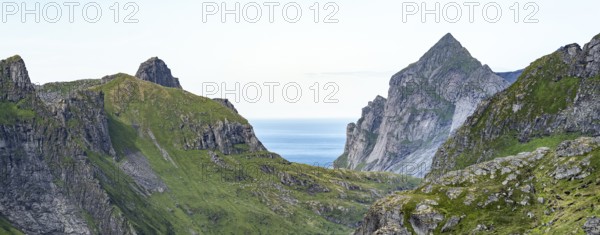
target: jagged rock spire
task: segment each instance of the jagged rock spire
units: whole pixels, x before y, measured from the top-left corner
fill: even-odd
[[[182,89],[178,78],[174,77],[165,62],[157,57],[152,57],[140,65],[140,66],[135,76],[140,79],[158,84],[162,86]]]
[[[34,88],[31,83],[30,78],[27,71],[24,60],[20,56],[16,55],[14,56],[0,61],[0,100],[15,101],[21,100],[29,94],[34,92]]]

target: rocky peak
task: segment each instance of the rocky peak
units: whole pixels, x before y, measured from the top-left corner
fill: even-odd
[[[477,62],[470,54],[467,49],[462,46],[460,42],[455,39],[450,33],[449,33],[444,36],[429,50],[423,55],[417,63],[421,62],[423,64],[432,64],[436,65],[441,63],[445,63],[450,60],[467,60],[471,62]]]
[[[455,48],[463,48],[461,44],[451,33],[447,33],[432,47],[435,48],[446,48],[450,47]]]
[[[473,112],[479,102],[506,88],[509,84],[502,78],[493,73],[487,65],[483,65],[476,59],[450,34],[446,34],[416,62],[391,77],[387,100],[380,96],[363,109],[361,119],[354,125],[349,125],[347,129],[347,139],[345,151],[336,162],[336,166],[358,170],[381,171],[390,171],[421,176],[426,172],[435,151]],[[407,164],[415,167],[415,172],[406,172]]]
[[[585,65],[584,70],[578,76],[590,77],[597,76],[600,72],[600,37],[596,36],[588,43],[584,46],[580,54],[579,65]]]
[[[152,57],[140,65],[140,66],[135,76],[140,79],[158,84],[162,86],[182,89],[178,78],[174,77],[171,72],[166,63],[157,57]]]
[[[0,100],[17,101],[22,99],[29,94],[34,93],[34,88],[30,81],[30,78],[23,59],[17,55],[0,61]]]
[[[563,60],[564,63],[572,66],[573,68],[569,75],[579,77],[592,77],[600,74],[600,35],[597,35],[589,42],[584,45],[583,48],[577,43],[569,44],[562,47],[557,50]]]

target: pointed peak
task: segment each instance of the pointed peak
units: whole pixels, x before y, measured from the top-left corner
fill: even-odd
[[[24,98],[29,94],[34,92],[34,88],[29,76],[24,60],[20,56],[16,55],[0,61],[0,67],[4,74],[0,74],[0,100],[17,101]],[[3,83],[13,83],[9,86],[4,86]]]
[[[448,33],[444,35],[441,39],[442,40],[452,40],[457,41],[451,33]]]
[[[158,84],[162,86],[182,89],[180,84],[178,78],[172,76],[171,70],[168,67],[165,62],[157,57],[152,57],[141,64],[135,76],[140,79]]]
[[[455,46],[462,47],[462,46],[458,40],[450,33],[447,33],[438,41],[434,47],[437,46],[441,46],[445,47],[450,46]]]
[[[450,61],[466,60],[471,61],[475,60],[470,54],[467,49],[462,46],[460,42],[453,37],[450,33],[447,33],[432,47],[420,58],[419,62],[431,64],[432,63],[436,64],[443,63]]]

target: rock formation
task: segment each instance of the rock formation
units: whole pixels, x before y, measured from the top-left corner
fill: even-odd
[[[474,111],[478,103],[507,87],[509,83],[493,73],[489,67],[480,63],[451,35],[447,34],[416,62],[394,75],[391,79],[387,100],[379,96],[363,110],[363,115],[357,124],[349,124],[345,152],[336,161],[335,166],[345,168],[368,171],[388,171],[409,174],[421,177],[427,172],[433,155],[437,149]]]
[[[140,65],[140,66],[135,76],[140,79],[158,84],[167,87],[182,89],[178,78],[174,77],[171,73],[171,71],[163,61],[157,57],[152,57]]]
[[[38,99],[32,86],[23,60],[16,56],[6,60],[0,61],[2,94],[7,94],[0,99],[4,109],[0,125],[0,179],[2,186],[0,190],[0,214],[6,217],[25,232],[29,234],[93,234],[81,213],[85,213],[96,221],[98,228],[108,233],[130,234],[130,229],[122,218],[114,212],[108,196],[96,179],[96,168],[87,160],[88,150],[108,155],[114,154],[104,114],[102,94],[94,93],[76,93],[52,108],[46,106]],[[18,104],[10,110],[5,105]]]

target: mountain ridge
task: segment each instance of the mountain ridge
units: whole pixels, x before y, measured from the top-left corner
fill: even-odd
[[[600,68],[600,40],[594,38],[582,48],[576,44],[570,44],[562,47],[555,52],[537,60],[527,67],[518,80],[509,88],[481,104],[473,116],[468,119],[463,127],[441,147],[434,158],[433,173],[438,173],[467,166],[474,163],[492,159],[500,153],[502,149],[512,145],[522,145],[536,139],[562,134],[597,136],[600,132],[600,126],[596,123],[588,120],[597,120],[600,108],[597,104],[598,95],[598,76]]]

